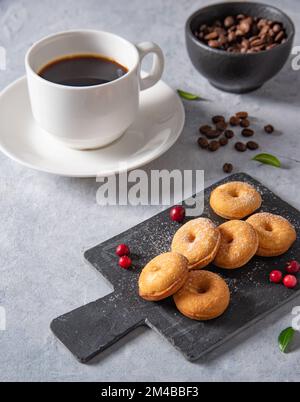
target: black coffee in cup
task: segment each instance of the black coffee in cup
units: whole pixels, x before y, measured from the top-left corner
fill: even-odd
[[[49,63],[40,70],[38,74],[43,78],[51,82],[67,86],[81,87],[94,86],[111,82],[121,77],[127,73],[128,69],[115,61],[99,55],[75,55],[73,56],[67,56],[53,61]]]

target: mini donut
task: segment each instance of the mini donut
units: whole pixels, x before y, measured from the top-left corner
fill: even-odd
[[[230,291],[225,281],[221,277],[214,273],[205,270],[199,271],[190,271],[188,278],[185,284],[173,297],[178,310],[185,316],[194,320],[205,321],[214,319],[222,315],[228,307],[230,302]]]
[[[236,269],[246,265],[257,252],[259,242],[257,233],[250,224],[244,221],[234,220],[222,224],[219,228],[221,235],[221,244],[215,259],[214,264],[218,267],[228,269]]]
[[[203,268],[213,261],[217,253],[220,244],[221,236],[218,229],[211,220],[204,218],[199,218],[190,221],[181,227],[176,233],[173,239],[171,247],[172,251],[182,254],[188,259],[189,265],[189,269],[199,269]]]
[[[148,263],[143,270],[139,278],[139,294],[143,299],[151,301],[158,301],[166,298],[177,292],[184,284],[188,276],[188,262],[186,258],[178,253],[169,252],[158,256]]]
[[[210,202],[211,207],[216,214],[226,219],[242,219],[250,215],[260,208],[262,203],[262,199],[260,194],[255,188],[248,184],[243,182],[231,182],[218,187],[211,193]]]
[[[257,253],[258,256],[267,257],[272,257],[281,255],[288,251],[296,240],[297,236],[295,229],[290,222],[281,216],[268,213],[259,213],[248,218],[247,222],[254,227],[257,232],[259,240],[259,245]]]

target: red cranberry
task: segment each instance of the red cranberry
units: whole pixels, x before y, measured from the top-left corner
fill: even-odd
[[[275,270],[271,272],[270,277],[270,281],[273,283],[277,283],[275,284],[281,283],[283,277],[283,273],[282,275],[281,271]]]
[[[126,256],[130,254],[130,250],[128,246],[125,244],[121,244],[117,247],[116,251],[116,255],[120,256],[118,257]]]
[[[172,208],[170,212],[170,217],[172,221],[180,223],[183,222],[183,221],[185,217],[185,208],[181,206],[176,206]]]
[[[119,260],[119,264],[121,268],[128,269],[132,266],[132,261],[130,257],[126,256],[122,256]]]
[[[289,262],[286,268],[286,271],[290,274],[297,274],[300,270],[300,264],[295,260],[293,260]]]
[[[286,277],[285,275],[283,282],[286,287],[290,289],[294,289],[297,285],[298,283],[297,278],[293,275],[287,275]]]

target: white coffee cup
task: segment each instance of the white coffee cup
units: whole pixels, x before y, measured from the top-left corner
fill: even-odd
[[[59,33],[45,38],[33,45],[27,53],[25,60],[29,92],[33,116],[39,126],[54,137],[69,147],[82,150],[102,147],[111,143],[120,137],[136,119],[139,108],[139,99],[140,91],[150,88],[160,80],[164,67],[164,58],[162,50],[155,44],[150,41],[135,45],[120,37],[110,33],[90,30],[77,30]],[[100,85],[83,87],[75,87],[56,84],[44,79],[38,75],[41,69],[49,63],[65,56],[76,55],[97,54],[114,60],[128,69],[128,73],[114,81]],[[141,60],[150,53],[154,54],[153,65],[150,73],[141,78]]]

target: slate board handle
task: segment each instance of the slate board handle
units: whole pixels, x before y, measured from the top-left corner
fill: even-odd
[[[50,327],[53,332],[58,338],[76,357],[81,363],[86,363],[134,329],[145,324],[145,320],[125,305],[123,300],[118,297],[113,293],[103,298],[79,308],[53,320]]]

